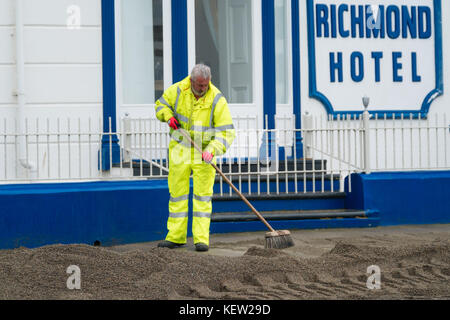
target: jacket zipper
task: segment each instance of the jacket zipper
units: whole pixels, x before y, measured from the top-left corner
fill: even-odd
[[[189,130],[191,130],[192,124],[193,108],[194,110],[192,103],[191,106],[191,110],[189,120]]]

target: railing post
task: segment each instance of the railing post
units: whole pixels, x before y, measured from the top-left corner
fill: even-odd
[[[307,158],[312,158],[312,139],[313,121],[313,116],[307,110],[303,115],[303,126],[302,126],[304,134],[304,139],[305,153],[304,157]]]
[[[370,115],[368,109],[369,102],[369,98],[370,97],[364,96],[362,100],[363,100],[364,110],[363,115],[363,119],[364,141],[364,171],[367,175],[371,173],[370,159],[371,159],[370,149],[371,151],[370,142]]]
[[[123,144],[122,148],[123,156],[123,162],[127,162],[131,160],[130,158],[131,142],[132,137],[131,136],[131,120],[128,113],[125,113],[125,117],[123,119],[123,133],[122,131],[123,137]]]

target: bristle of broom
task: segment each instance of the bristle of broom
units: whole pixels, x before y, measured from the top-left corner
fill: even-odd
[[[278,249],[282,249],[294,246],[294,242],[289,231],[287,230],[279,230],[277,231],[271,232],[267,232],[265,236],[265,247],[266,249],[271,248]]]

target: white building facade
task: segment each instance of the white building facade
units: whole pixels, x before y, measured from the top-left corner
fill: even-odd
[[[258,158],[264,134],[252,136],[251,131],[273,130],[278,138],[266,139],[269,145],[274,141],[277,158],[290,157],[324,159],[345,170],[435,169],[448,170],[450,166],[450,100],[448,96],[450,67],[446,53],[450,52],[450,2],[438,0],[394,1],[390,0],[343,1],[327,0],[7,0],[0,1],[0,183],[58,180],[62,181],[133,177],[125,163],[138,159],[166,168],[164,151],[167,141],[157,133],[168,129],[155,121],[154,102],[169,85],[184,78],[196,63],[201,62],[211,65],[214,83],[226,96],[237,128],[243,130],[244,137],[231,152],[231,158]],[[369,98],[367,107],[372,119],[363,123],[363,96]],[[371,134],[360,134],[368,125]],[[296,155],[295,146],[303,150]]]

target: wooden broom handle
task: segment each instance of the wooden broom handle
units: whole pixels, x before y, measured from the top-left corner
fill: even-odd
[[[250,208],[253,212],[266,226],[271,232],[275,232],[275,231],[265,219],[253,206],[245,197],[232,183],[217,166],[217,165],[212,162],[210,162],[210,163],[215,169],[230,186]],[[202,154],[203,152],[201,148],[191,139],[190,134],[183,129],[179,128],[181,129],[176,130],[178,131],[193,145],[196,150]]]

